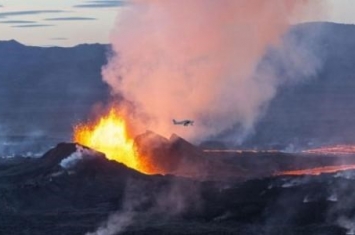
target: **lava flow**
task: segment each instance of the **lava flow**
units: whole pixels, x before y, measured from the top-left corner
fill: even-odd
[[[355,155],[355,146],[353,145],[336,145],[334,146],[329,146],[316,148],[307,150],[303,150],[302,153],[310,154],[329,155]]]
[[[294,176],[301,175],[319,175],[325,173],[335,173],[341,171],[349,170],[353,170],[355,169],[355,165],[353,164],[349,165],[345,165],[329,166],[320,167],[305,169],[299,170],[295,170],[285,171],[275,174],[276,175],[296,175]]]
[[[134,140],[129,134],[126,121],[113,107],[108,113],[95,122],[82,123],[74,127],[73,141],[94,149],[104,153],[108,159],[123,163],[129,167],[143,172],[148,173],[146,166],[139,157],[134,146]]]
[[[336,145],[334,146],[326,146],[312,149],[304,150],[301,152],[304,154],[316,155],[331,156],[337,156],[341,157],[346,156],[354,156],[355,154],[355,146],[353,145]],[[296,170],[285,171],[275,174],[278,175],[319,175],[325,173],[333,173],[341,171],[350,170],[354,170],[355,168],[355,164],[349,164],[345,165],[340,165],[326,166],[313,168]]]

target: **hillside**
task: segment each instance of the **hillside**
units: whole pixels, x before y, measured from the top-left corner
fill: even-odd
[[[100,153],[72,143],[60,143],[38,159],[31,158],[18,160],[10,159],[0,161],[0,234],[87,234],[97,230],[97,234],[214,234],[237,234],[264,235],[273,234],[277,235],[312,234],[353,234],[354,198],[354,170],[315,176],[304,175],[300,176],[276,176],[239,182],[235,181],[201,181],[169,175],[144,175],[117,162],[108,160]],[[72,160],[79,157],[69,165],[68,158]]]
[[[25,46],[13,40],[0,42],[0,140],[7,145],[0,146],[0,150],[10,153],[12,146],[21,141],[24,152],[35,151],[40,148],[41,142],[49,141],[52,145],[61,140],[66,140],[70,137],[72,125],[80,120],[86,120],[94,105],[107,99],[109,93],[107,87],[101,80],[101,68],[106,62],[107,46],[98,44],[82,45],[70,48],[51,47],[47,48]]]

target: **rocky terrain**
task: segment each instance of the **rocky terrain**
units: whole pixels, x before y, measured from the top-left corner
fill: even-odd
[[[230,164],[235,170],[235,177],[227,178],[217,174],[213,177],[212,172],[214,165],[210,165],[211,171],[208,179],[168,175],[145,175],[114,161],[107,160],[103,154],[74,143],[60,143],[40,158],[20,158],[0,159],[0,234],[160,234],[333,234],[351,234],[353,227],[352,219],[355,211],[354,195],[355,171],[346,171],[330,174],[322,174],[318,176],[270,176],[259,177],[258,169],[252,170],[253,165],[244,164],[241,172],[241,161]],[[271,157],[280,169],[300,169],[300,165],[292,163],[291,158],[276,154],[265,156],[256,153],[252,156],[254,165],[259,161],[262,166],[269,167],[262,159]],[[184,140],[174,137],[179,142],[171,141],[176,153],[190,154],[194,161],[209,161],[211,156],[198,160],[194,154],[199,149],[193,145],[179,144]],[[224,164],[222,160],[217,166],[219,171],[223,171]],[[203,171],[197,163],[195,171]],[[240,176],[247,171],[248,179]],[[169,162],[170,155],[165,155],[165,161]],[[178,158],[180,169],[185,167]],[[332,161],[327,160],[321,164],[326,165]],[[193,166],[187,162],[190,170]],[[311,160],[307,156],[304,161]]]

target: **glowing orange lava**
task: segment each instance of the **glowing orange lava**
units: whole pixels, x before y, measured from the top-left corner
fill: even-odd
[[[334,146],[328,146],[311,149],[305,150],[301,152],[303,153],[310,154],[329,155],[355,155],[355,146],[353,145],[336,145]]]
[[[355,169],[355,165],[339,165],[337,166],[328,166],[312,168],[308,169],[296,170],[286,171],[275,174],[277,175],[319,175],[325,173],[333,173],[341,171],[350,170]]]
[[[247,153],[281,153],[281,151],[277,150],[261,150],[243,149],[211,149],[207,149],[202,151],[209,153],[240,153],[238,154]]]
[[[337,156],[342,157],[351,156],[355,155],[355,146],[353,145],[337,145],[333,146],[325,146],[312,149],[304,150],[300,153],[312,155],[333,156]],[[355,169],[355,164],[348,164],[346,165],[340,165],[326,166],[306,169],[294,170],[286,171],[275,174],[277,175],[319,175],[325,173],[333,173],[347,170],[351,170]]]
[[[103,116],[97,121],[92,123],[80,124],[74,127],[73,141],[94,149],[104,153],[108,159],[123,163],[129,167],[140,171],[145,172],[143,168],[144,164],[140,164],[138,156],[134,146],[134,140],[128,133],[127,124],[122,116],[120,116],[118,112],[113,109],[111,109],[108,114]]]

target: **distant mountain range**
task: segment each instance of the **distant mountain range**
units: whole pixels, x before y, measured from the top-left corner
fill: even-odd
[[[51,47],[47,48],[25,46],[15,41],[0,41],[0,140],[4,139],[6,146],[12,146],[13,142],[25,142],[30,140],[39,141],[51,139],[50,143],[58,143],[53,139],[69,140],[72,129],[72,125],[86,119],[95,104],[105,101],[109,94],[108,87],[101,81],[101,68],[106,62],[108,46],[96,44],[86,45],[80,45],[70,48]]]
[[[110,46],[101,44],[80,45],[70,48],[50,47],[46,48],[26,46],[13,40],[0,42],[0,140],[7,141],[9,136],[20,138],[19,136],[43,137],[64,140],[70,138],[72,125],[87,118],[95,104],[103,103],[109,99],[109,87],[101,80],[101,67],[107,63],[107,55],[110,51]],[[313,41],[310,48],[320,59],[322,63],[321,69],[309,79],[301,79],[305,82],[293,86],[283,85],[256,126],[254,133],[245,142],[245,146],[260,146],[280,148],[336,143],[355,143],[355,137],[355,67],[355,26],[329,23],[310,23],[294,26],[289,33],[296,35],[300,41],[316,29],[322,28],[322,33],[317,41]],[[280,71],[286,70],[288,66],[285,62],[278,64]],[[231,139],[222,137],[232,143]]]
[[[25,46],[13,40],[0,42],[0,93],[1,97],[0,102],[0,125],[15,135],[22,134],[25,132],[41,129],[52,132],[55,136],[67,133],[70,126],[74,121],[82,119],[86,116],[95,103],[105,100],[108,95],[108,91],[107,87],[101,80],[101,66],[106,63],[106,52],[107,46],[98,44],[86,45],[81,45],[70,48],[51,47],[47,48]]]

